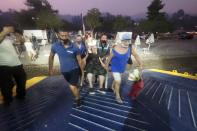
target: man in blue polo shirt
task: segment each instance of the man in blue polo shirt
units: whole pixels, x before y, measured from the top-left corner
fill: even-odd
[[[70,39],[69,41],[69,36],[68,32],[63,31],[59,31],[58,35],[60,40],[60,41],[55,43],[52,45],[50,54],[49,59],[49,75],[52,75],[53,73],[53,66],[54,58],[55,54],[57,54],[59,58],[60,66],[60,70],[65,79],[69,84],[69,87],[75,97],[75,99],[78,107],[79,105],[80,107],[80,96],[78,87],[77,87],[80,74],[81,69],[82,71],[81,64],[81,58],[79,49],[77,48],[75,44],[71,43]]]

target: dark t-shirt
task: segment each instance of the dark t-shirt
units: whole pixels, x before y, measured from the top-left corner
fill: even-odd
[[[109,44],[98,43],[97,48],[98,53],[99,57],[101,57],[102,58],[107,56],[108,54],[109,56],[110,51]]]

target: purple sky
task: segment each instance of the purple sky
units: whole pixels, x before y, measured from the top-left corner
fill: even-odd
[[[47,0],[50,2],[54,9],[58,9],[61,15],[62,14],[80,14],[81,12],[86,13],[89,9],[93,8],[97,8],[102,12],[109,12],[113,14],[132,15],[143,13],[147,11],[147,7],[151,2],[153,0]],[[162,0],[165,5],[164,11],[171,13],[175,12],[180,9],[184,9],[186,13],[195,14],[197,14],[197,0]],[[0,7],[1,10],[5,11],[9,9],[9,8],[18,10],[22,8],[25,8],[24,1],[26,0],[1,0]]]

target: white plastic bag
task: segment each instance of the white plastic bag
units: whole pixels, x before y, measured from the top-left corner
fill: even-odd
[[[141,78],[140,71],[138,69],[134,69],[132,73],[129,74],[128,80],[133,81],[139,81]]]

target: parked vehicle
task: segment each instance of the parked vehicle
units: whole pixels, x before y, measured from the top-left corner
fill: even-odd
[[[186,32],[181,32],[179,33],[178,34],[178,38],[181,39],[193,39],[194,36],[192,36],[194,35]]]

